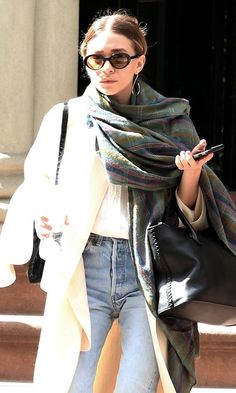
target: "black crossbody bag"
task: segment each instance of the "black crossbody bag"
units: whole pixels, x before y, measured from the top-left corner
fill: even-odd
[[[30,283],[39,283],[41,280],[44,268],[45,260],[40,257],[39,252],[40,239],[38,238],[34,223],[33,234],[33,249],[31,257],[28,263],[28,268],[27,272],[28,278]],[[59,172],[61,161],[63,156],[66,137],[68,120],[68,103],[65,101],[63,110],[61,128],[61,133],[59,147],[58,158],[55,179],[55,185],[58,185]]]

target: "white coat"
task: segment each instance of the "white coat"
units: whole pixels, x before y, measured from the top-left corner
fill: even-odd
[[[82,253],[108,186],[108,181],[101,161],[95,150],[93,131],[85,127],[86,109],[83,105],[82,99],[76,98],[69,101],[69,120],[64,154],[60,170],[59,185],[62,197],[54,203],[68,215],[69,225],[65,225],[62,240],[63,248],[46,247],[46,241],[42,241],[41,252],[46,261],[41,287],[47,292],[47,296],[42,330],[35,367],[34,380],[34,389],[40,393],[47,392],[68,393],[78,359],[81,350],[88,350],[90,346],[90,321],[87,298]],[[48,112],[44,118],[35,142],[28,155],[25,164],[25,179],[12,198],[2,232],[0,240],[0,285],[5,287],[15,281],[14,264],[23,264],[28,260],[32,252],[32,225],[34,217],[44,215],[44,209],[48,194],[53,186],[58,152],[63,104],[57,104]],[[156,322],[153,316],[148,314],[153,337],[154,346],[158,359],[162,382],[166,393],[175,392],[165,367],[163,358],[160,354],[159,343],[164,356],[166,348],[165,338],[159,328],[156,336]]]

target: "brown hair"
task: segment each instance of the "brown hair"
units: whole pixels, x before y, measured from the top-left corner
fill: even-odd
[[[145,38],[146,32],[146,26],[141,26],[135,16],[130,16],[126,10],[119,10],[109,14],[101,16],[94,20],[90,26],[81,43],[80,48],[80,53],[84,58],[86,55],[88,42],[95,37],[100,33],[106,30],[110,30],[114,33],[123,35],[128,38],[132,42],[135,52],[140,55],[144,54],[145,55],[147,51],[147,43]]]

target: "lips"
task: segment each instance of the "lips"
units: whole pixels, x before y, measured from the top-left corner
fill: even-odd
[[[100,83],[103,84],[111,84],[117,82],[116,80],[101,80]]]

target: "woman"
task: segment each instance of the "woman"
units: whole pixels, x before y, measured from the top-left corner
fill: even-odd
[[[197,230],[207,225],[205,203],[210,219],[227,243],[227,222],[232,212],[226,212],[214,191],[217,187],[227,199],[227,194],[221,183],[205,164],[212,158],[213,153],[196,162],[192,157],[194,153],[205,149],[207,141],[199,139],[188,115],[189,105],[185,99],[165,98],[138,78],[144,66],[147,48],[145,33],[135,18],[120,11],[101,17],[93,22],[83,40],[80,49],[86,70],[91,82],[83,96],[69,101],[69,119],[65,149],[60,171],[59,186],[54,192],[53,203],[61,216],[62,234],[60,247],[52,245],[51,234],[55,229],[49,201],[55,175],[62,109],[62,103],[53,107],[45,117],[35,142],[29,153],[25,163],[25,182],[15,194],[3,229],[1,258],[3,262],[24,263],[32,251],[32,220],[36,218],[38,235],[42,238],[41,252],[46,262],[41,286],[47,291],[44,324],[41,335],[35,370],[35,386],[40,391],[55,391],[63,393],[92,393],[98,361],[104,342],[114,320],[118,319],[122,333],[122,356],[114,390],[115,393],[134,393],[156,392],[160,370],[165,393],[175,392],[182,393],[189,392],[195,382],[194,369],[194,359],[198,351],[198,337],[195,324],[187,321],[158,319],[156,315],[156,295],[146,235],[148,225],[161,220],[173,196]],[[168,367],[173,385],[167,385],[161,372],[155,331],[150,328],[157,325],[157,336],[164,333],[168,341]],[[24,235],[20,240],[17,255],[10,258],[6,245],[13,219],[16,233],[25,221]],[[24,200],[27,210],[16,208]],[[13,273],[8,283],[15,279]]]

